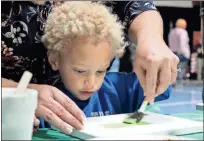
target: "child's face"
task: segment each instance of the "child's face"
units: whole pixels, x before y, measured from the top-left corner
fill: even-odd
[[[58,62],[58,68],[60,72],[63,81],[66,88],[74,94],[78,99],[82,100],[86,100],[96,91],[100,88],[103,82],[106,71],[110,64],[111,58],[111,48],[110,44],[106,41],[101,42],[98,44],[94,44],[90,42],[85,42],[79,41],[69,45],[71,46],[66,48],[64,52],[60,54],[60,58]]]

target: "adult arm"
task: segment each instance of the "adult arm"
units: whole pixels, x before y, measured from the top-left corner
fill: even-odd
[[[136,73],[142,87],[143,88],[149,102],[152,103],[157,95],[161,94],[168,88],[170,84],[174,83],[176,81],[177,73],[177,67],[179,60],[177,56],[170,50],[166,44],[163,39],[163,22],[161,17],[159,13],[156,9],[152,1],[134,1],[129,7],[126,11],[126,21],[128,28],[128,34],[132,42],[133,42],[137,45],[135,59],[134,70]],[[145,7],[149,7],[149,9],[145,11],[137,10],[140,9],[145,9]]]

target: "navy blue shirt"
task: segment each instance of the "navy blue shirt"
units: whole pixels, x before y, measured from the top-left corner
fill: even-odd
[[[109,115],[127,113],[131,113],[137,111],[141,105],[144,99],[144,93],[142,88],[135,73],[110,72],[105,75],[104,81],[100,89],[91,96],[90,99],[86,100],[87,101],[82,101],[78,99],[67,90],[66,89],[62,89],[62,91],[74,101],[85,114],[88,117],[102,116]],[[158,101],[164,100],[169,98],[171,91],[172,87],[170,86],[164,93],[155,98],[155,102]]]
[[[79,100],[75,97],[67,90],[61,90],[74,101],[85,114],[88,117],[98,116],[109,115],[126,113],[130,113],[135,111],[138,110],[142,103],[144,99],[144,93],[142,88],[135,73],[121,73],[111,72],[106,75],[103,83],[100,89],[91,96],[89,100],[85,101],[81,101]],[[157,97],[156,96],[155,102],[158,101],[168,99],[170,95],[171,90],[171,86],[161,95]]]

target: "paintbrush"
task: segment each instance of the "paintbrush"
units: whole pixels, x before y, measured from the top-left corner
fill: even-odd
[[[145,98],[141,106],[137,112],[133,113],[134,114],[129,117],[131,118],[135,118],[136,119],[136,123],[140,122],[143,118],[145,115],[148,115],[146,114],[144,114],[144,112],[148,103],[148,102]],[[178,67],[177,72],[180,72],[182,70],[179,68]]]
[[[144,100],[141,106],[138,110],[137,112],[133,113],[134,114],[129,117],[131,118],[135,118],[136,119],[136,123],[140,122],[143,118],[145,115],[148,115],[146,114],[144,114],[144,112],[148,103],[148,101],[144,99]]]
[[[143,118],[145,115],[148,115],[146,114],[144,114],[144,112],[148,103],[148,102],[145,98],[141,106],[137,112],[136,112],[131,116],[129,117],[132,118],[136,118],[136,123],[140,122]],[[180,72],[181,70],[181,68],[179,68],[178,67],[177,72]]]

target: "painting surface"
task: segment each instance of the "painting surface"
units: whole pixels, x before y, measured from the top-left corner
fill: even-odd
[[[126,118],[123,122],[119,123],[114,123],[104,124],[102,125],[106,128],[114,128],[112,129],[117,128],[121,128],[133,126],[147,125],[152,123],[150,123],[145,121],[141,121],[137,123],[136,120],[137,119],[131,118]]]

